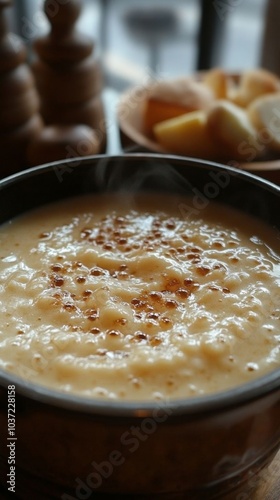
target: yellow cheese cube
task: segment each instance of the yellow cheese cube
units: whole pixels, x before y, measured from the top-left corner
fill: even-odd
[[[202,158],[216,159],[224,156],[220,148],[210,137],[206,125],[206,113],[203,111],[194,111],[172,119],[163,121],[154,127],[154,134],[157,140],[162,147],[171,152],[178,154]]]

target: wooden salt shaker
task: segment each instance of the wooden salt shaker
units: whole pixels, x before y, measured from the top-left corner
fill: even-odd
[[[59,4],[55,8],[52,0],[45,0],[44,5],[44,10],[51,26],[51,30],[47,35],[36,40],[34,44],[34,49],[38,56],[33,65],[33,69],[41,99],[41,112],[46,124],[56,124],[71,125],[84,124],[98,130],[104,118],[102,101],[100,96],[103,84],[100,64],[94,53],[94,44],[89,38],[82,35],[76,30],[75,25],[81,11],[81,0],[72,0]]]
[[[29,68],[25,62],[27,56],[25,46],[17,36],[9,32],[4,13],[4,9],[12,4],[11,0],[0,0],[0,178],[27,167],[26,152],[28,143],[39,133],[42,128],[42,120],[38,113],[39,107],[39,100],[33,76]]]

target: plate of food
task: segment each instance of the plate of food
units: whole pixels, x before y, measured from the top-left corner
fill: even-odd
[[[205,72],[170,80],[157,79],[129,89],[122,95],[118,105],[117,114],[122,143],[125,148],[133,145],[145,150],[162,153],[171,153],[183,156],[195,157],[223,163],[254,172],[275,181],[280,182],[280,77],[262,68],[249,70],[236,74],[229,73],[219,68]]]

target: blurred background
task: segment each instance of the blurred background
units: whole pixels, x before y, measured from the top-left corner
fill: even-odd
[[[183,75],[197,70],[215,66],[220,66],[235,71],[260,65],[261,49],[263,37],[266,0],[171,0],[98,0],[84,0],[84,8],[78,24],[79,29],[95,39],[97,50],[101,53],[104,69],[106,86],[119,91],[138,82],[148,73],[169,77]],[[14,0],[14,6],[9,14],[13,30],[22,36],[30,47],[35,37],[50,29],[42,10],[42,0]]]

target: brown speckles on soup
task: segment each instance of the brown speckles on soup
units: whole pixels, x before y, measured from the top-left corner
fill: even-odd
[[[269,229],[250,218],[213,203],[192,219],[182,217],[179,207],[185,201],[174,196],[139,195],[129,202],[124,197],[110,194],[89,196],[44,207],[1,227],[0,294],[0,367],[41,384],[62,391],[68,391],[90,397],[133,400],[162,399],[189,397],[223,390],[243,383],[280,366],[279,312],[280,286],[279,238]]]

